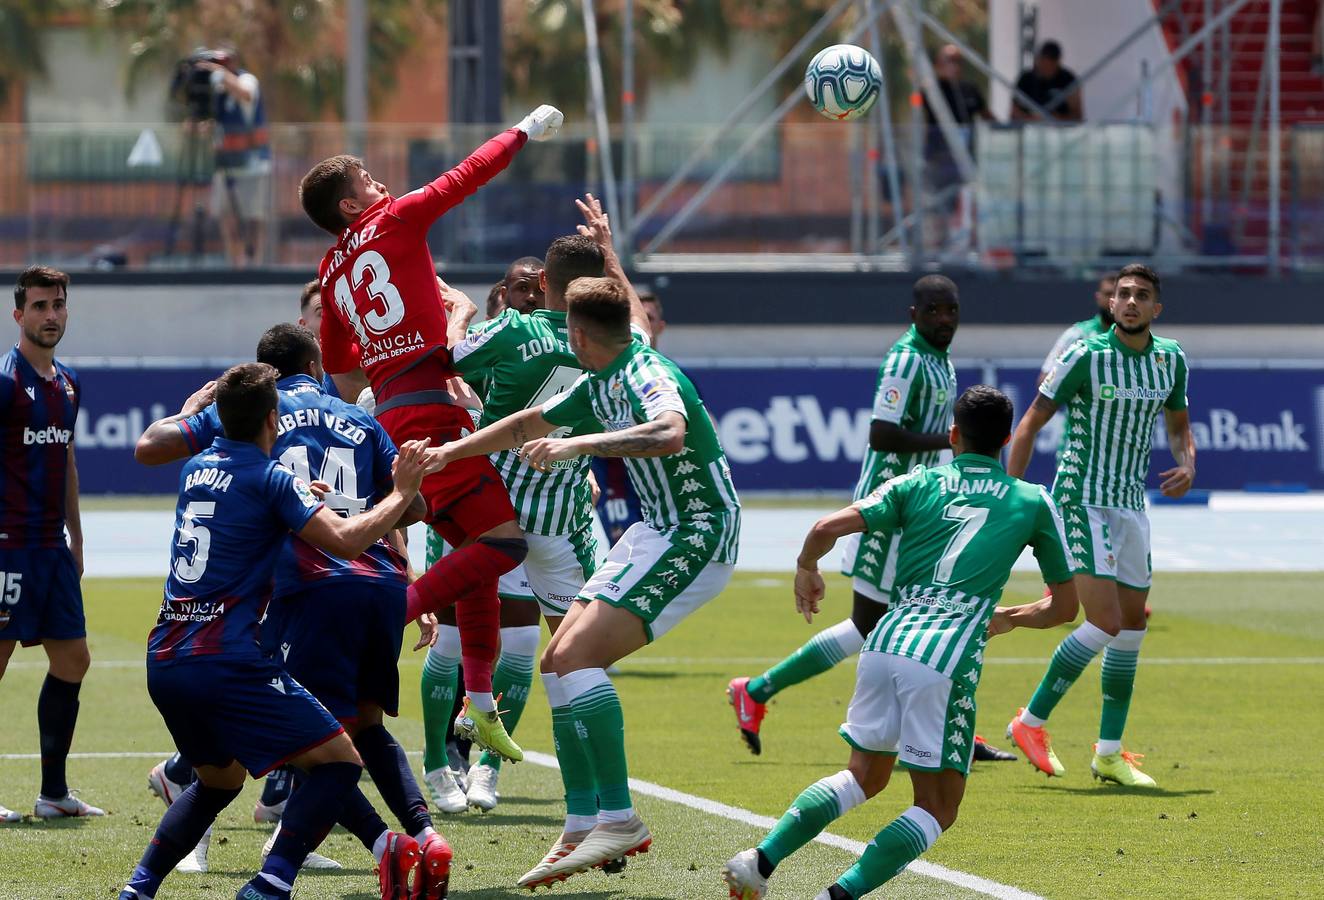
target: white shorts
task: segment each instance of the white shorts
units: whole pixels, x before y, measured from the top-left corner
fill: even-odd
[[[887,538],[883,536],[869,533],[856,533],[848,536],[842,544],[842,574],[852,578],[853,590],[879,603],[888,604],[894,583],[900,540],[899,533]]]
[[[535,599],[546,617],[563,617],[595,571],[598,561],[598,546],[591,528],[586,528],[573,535],[547,535],[525,534],[529,552],[523,564],[509,575],[519,572],[525,576],[524,586],[528,599]],[[502,587],[507,576],[503,576]]]
[[[537,599],[533,592],[525,568],[522,563],[499,577],[498,586],[498,596],[503,599],[527,601],[533,601]]]
[[[877,651],[864,651],[859,656],[856,687],[839,734],[854,748],[866,752],[896,754],[901,766],[933,772],[947,767],[967,774],[973,753],[975,709],[973,687],[966,688],[964,679],[957,683],[932,668],[910,658]]]
[[[662,636],[688,615],[719,594],[726,586],[734,571],[735,565],[701,561],[690,544],[667,537],[641,522],[631,526],[611,549],[603,563],[580,592],[579,599],[586,601],[600,600],[629,611],[642,619],[650,642]]]
[[[1071,551],[1076,561],[1073,572],[1111,580],[1124,587],[1147,591],[1152,583],[1150,523],[1145,511],[1105,507],[1064,505],[1061,509]]]

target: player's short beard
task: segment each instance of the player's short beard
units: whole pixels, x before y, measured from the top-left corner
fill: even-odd
[[[42,329],[30,330],[24,329],[24,335],[27,340],[33,344],[44,349],[54,349],[63,337],[64,330],[60,329],[54,340],[48,343],[49,339],[43,333]]]
[[[1119,321],[1115,323],[1117,329],[1128,335],[1138,335],[1147,332],[1151,326],[1148,322],[1134,326],[1129,327]]]
[[[1112,313],[1110,306],[1099,307],[1098,316],[1105,327],[1110,327],[1115,323],[1115,319]]]

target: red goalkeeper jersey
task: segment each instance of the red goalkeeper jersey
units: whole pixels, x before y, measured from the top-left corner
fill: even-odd
[[[453,374],[446,348],[447,319],[426,237],[430,225],[505,168],[528,139],[524,132],[512,128],[487,141],[458,165],[430,183],[399,198],[386,197],[362,213],[344,232],[319,265],[323,312],[321,335],[324,369],[338,375],[361,367],[371,383],[378,405],[400,393],[436,389]]]

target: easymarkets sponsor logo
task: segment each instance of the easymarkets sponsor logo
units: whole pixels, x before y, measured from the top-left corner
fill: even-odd
[[[1122,400],[1162,400],[1167,398],[1171,392],[1170,389],[1160,389],[1139,387],[1129,388],[1120,388],[1114,385],[1105,384],[1100,387],[1099,398],[1105,401]]]

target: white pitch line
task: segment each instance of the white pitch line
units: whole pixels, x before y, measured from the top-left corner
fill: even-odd
[[[1324,657],[1146,657],[1141,655],[1141,665],[1198,665],[1203,666],[1238,665],[1324,665]],[[632,666],[691,665],[762,665],[780,661],[775,657],[745,658],[709,658],[647,656],[629,658],[618,664],[627,672]],[[1046,657],[995,657],[985,659],[985,665],[1045,665],[1050,659]]]
[[[1211,666],[1262,665],[1324,665],[1324,657],[1314,656],[1286,657],[1142,657],[1144,665],[1176,666],[1181,665]],[[780,657],[684,657],[642,656],[623,660],[620,664],[625,671],[634,666],[690,665],[697,666],[735,666],[766,665],[780,661]],[[985,665],[1045,665],[1049,657],[993,657],[985,659]],[[90,663],[93,669],[144,669],[144,660],[94,660]],[[7,668],[11,671],[36,670],[45,671],[48,666],[44,660],[11,662]]]
[[[629,783],[630,791],[687,807],[708,814],[749,825],[762,830],[772,829],[777,820],[739,808],[631,777]],[[1045,900],[1038,895],[977,876],[917,859],[906,867],[914,874],[942,881],[1001,900]],[[828,833],[823,833],[815,838],[816,842],[847,851],[858,857],[865,851],[866,843]],[[560,769],[556,757],[534,751],[525,751],[525,761],[551,769]]]
[[[742,809],[631,777],[629,787],[634,792],[764,830],[772,828],[777,820]],[[1046,900],[1041,896],[1004,884],[922,860],[916,860],[907,867],[911,872],[1002,900]],[[69,754],[69,759],[161,759],[171,756],[173,751],[126,751],[122,752],[78,752]],[[860,856],[865,851],[866,843],[829,833],[821,833],[814,841]],[[556,757],[527,749],[523,758],[534,765],[554,770],[560,770]],[[0,761],[31,761],[40,759],[40,753],[0,754]],[[408,751],[409,756],[420,756],[422,751]]]

